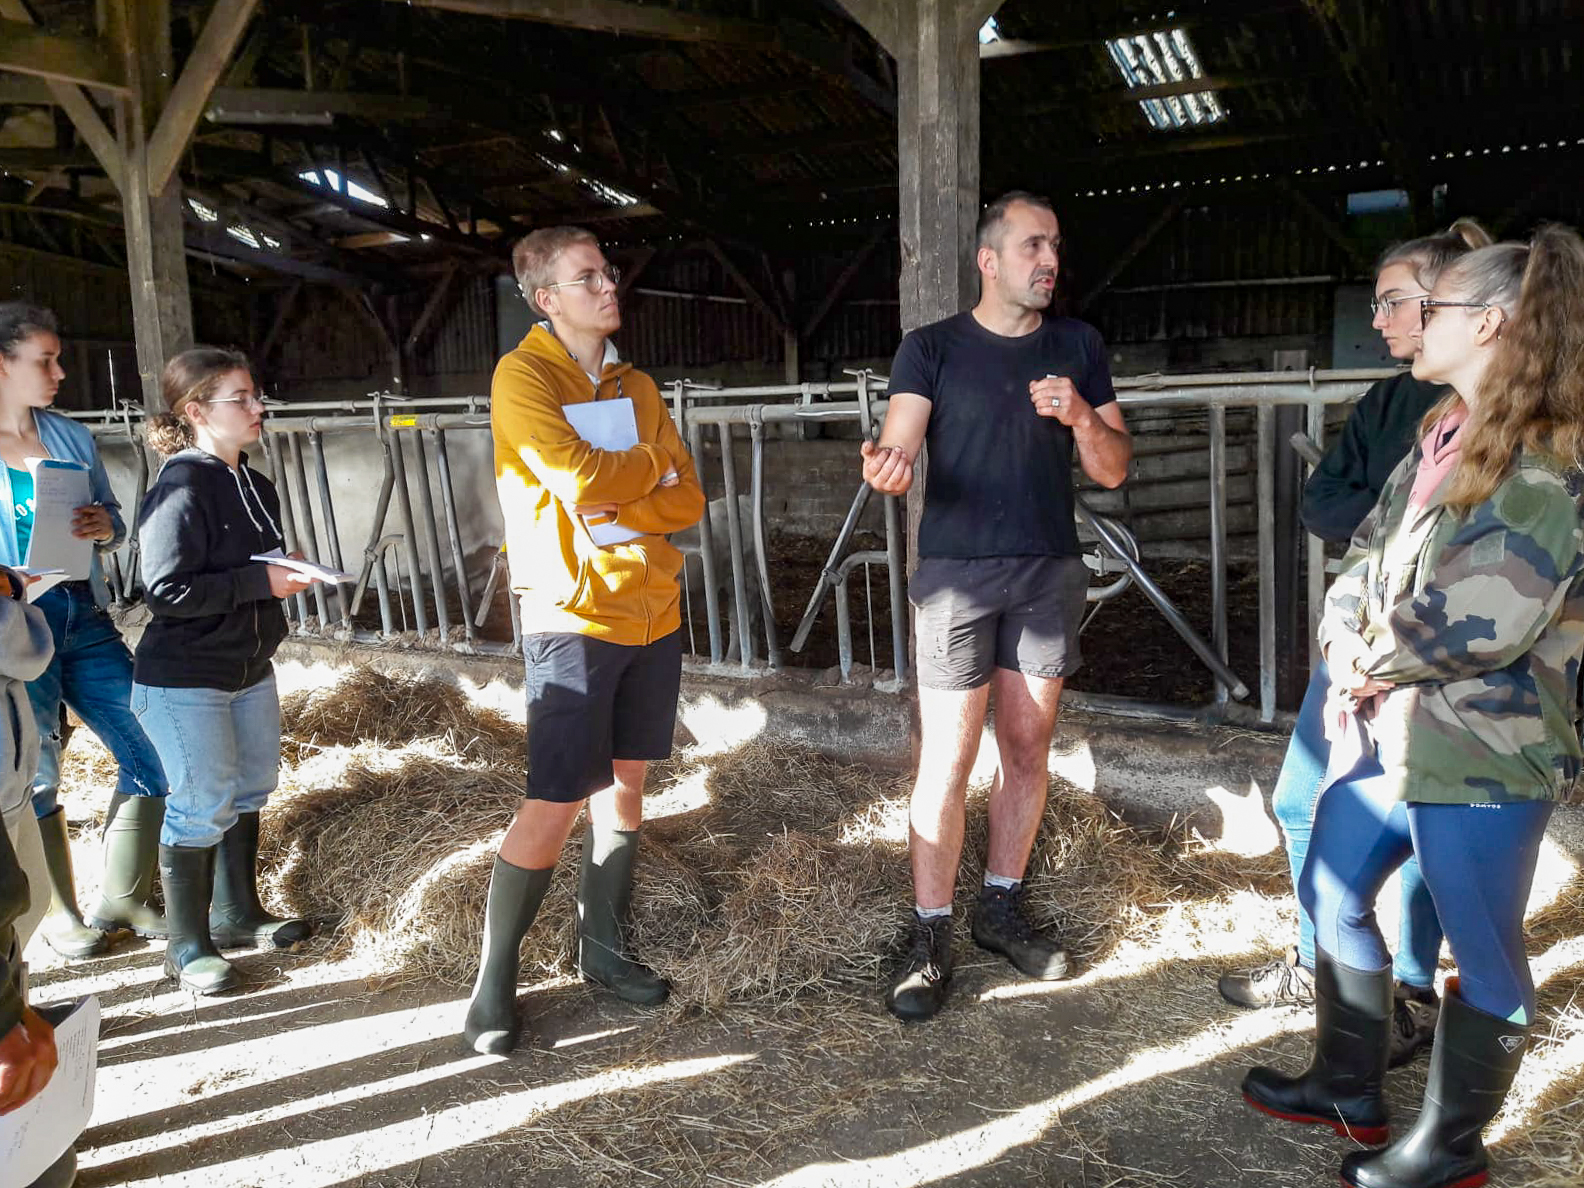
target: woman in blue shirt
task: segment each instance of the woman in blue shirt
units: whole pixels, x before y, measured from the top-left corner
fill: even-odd
[[[104,951],[107,932],[129,929],[145,937],[164,937],[164,918],[150,904],[167,786],[159,758],[131,711],[132,660],[105,608],[109,598],[98,555],[119,548],[127,531],[89,429],[50,409],[63,377],[57,321],[51,311],[19,302],[0,303],[0,526],[0,565],[19,566],[26,560],[33,527],[33,481],[27,458],[46,458],[80,463],[88,469],[93,502],[76,509],[71,534],[95,542],[90,578],[62,583],[38,598],[54,637],[55,657],[42,676],[27,686],[42,745],[32,798],[48,861],[52,903],[42,934],[57,952],[75,958]],[[57,802],[61,745],[60,725],[63,700],[114,753],[120,773],[107,813],[103,841],[104,870],[99,905],[85,917],[76,904],[65,815]]]

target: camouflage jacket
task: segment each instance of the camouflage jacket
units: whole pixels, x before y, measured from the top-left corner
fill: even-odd
[[[1413,802],[1471,803],[1567,798],[1580,774],[1581,748],[1575,722],[1580,657],[1584,644],[1584,476],[1527,453],[1516,455],[1513,469],[1488,501],[1463,514],[1444,507],[1440,489],[1409,520],[1407,500],[1421,457],[1417,446],[1391,474],[1375,508],[1362,523],[1329,594],[1320,632],[1322,648],[1346,633],[1358,634],[1367,648],[1362,670],[1397,687],[1379,697],[1367,730],[1383,766],[1397,781],[1398,798]]]

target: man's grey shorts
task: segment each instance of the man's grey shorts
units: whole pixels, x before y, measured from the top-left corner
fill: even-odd
[[[1047,679],[1070,677],[1080,666],[1079,632],[1089,574],[1080,557],[1014,556],[982,558],[923,558],[909,585],[909,599],[915,611],[917,681],[921,687],[965,691],[986,684],[997,667]]]

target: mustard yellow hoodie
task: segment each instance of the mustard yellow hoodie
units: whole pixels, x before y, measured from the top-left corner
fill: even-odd
[[[545,325],[536,325],[518,347],[501,359],[493,376],[491,417],[498,494],[504,517],[512,590],[520,597],[524,632],[573,632],[625,645],[648,644],[680,628],[679,574],[683,557],[664,537],[697,523],[706,505],[693,465],[653,379],[624,362],[606,364],[596,393],[589,376]],[[562,413],[563,406],[616,397],[619,378],[622,395],[633,400],[640,444],[625,451],[600,451],[581,439]],[[626,544],[598,547],[573,506],[618,503],[617,523],[646,534]],[[659,487],[659,480],[673,468],[681,480],[673,487]]]

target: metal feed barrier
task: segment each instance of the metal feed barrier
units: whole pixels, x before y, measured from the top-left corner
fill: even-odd
[[[362,400],[272,403],[262,442],[263,464],[279,491],[286,544],[338,567],[360,555],[357,581],[338,588],[319,585],[287,602],[295,635],[456,653],[521,655],[522,628],[515,600],[510,598],[511,642],[484,639],[480,633],[504,572],[504,555],[497,554],[480,597],[474,600],[447,442],[449,435],[489,429],[487,397],[401,399],[380,392]],[[1305,408],[1308,438],[1323,443],[1326,405],[1349,402],[1389,370],[1122,378],[1115,382],[1124,409],[1202,408],[1207,412],[1212,639],[1204,642],[1140,564],[1138,545],[1122,524],[1080,501],[1077,516],[1094,544],[1085,561],[1103,584],[1091,587],[1091,599],[1112,598],[1130,583],[1138,585],[1216,678],[1214,713],[1229,714],[1228,702],[1250,692],[1227,665],[1228,543],[1227,409],[1253,408],[1259,604],[1258,719],[1270,723],[1276,716],[1277,658],[1274,495],[1277,458],[1275,409],[1295,405]],[[766,427],[845,419],[873,438],[885,414],[884,377],[858,370],[845,382],[722,389],[681,379],[663,389],[707,489],[705,433],[712,428],[719,447],[730,582],[721,581],[720,548],[706,516],[698,528],[708,653],[694,656],[715,671],[755,674],[782,666],[783,653],[772,609],[765,466]],[[855,665],[850,586],[859,568],[886,567],[895,684],[907,681],[905,533],[900,499],[884,498],[884,549],[846,552],[871,493],[856,477],[856,494],[789,647],[801,650],[828,596],[833,598],[840,671],[846,681]],[[359,554],[342,541],[324,448],[326,435],[372,436],[381,474],[370,532]],[[129,541],[109,566],[113,591],[122,602],[136,597],[137,509],[150,480],[139,409],[72,414],[100,437],[131,445],[133,472]],[[1085,700],[1123,713],[1179,718],[1203,711],[1142,699],[1089,696]],[[1307,539],[1311,629],[1319,609],[1325,578],[1322,545]],[[748,524],[738,507],[739,479],[732,445],[745,430],[750,450]],[[728,663],[722,594],[729,596],[739,653]],[[378,630],[356,625],[371,584],[378,602]],[[868,616],[870,668],[878,670],[872,605]],[[751,631],[750,590],[756,584],[760,629]],[[399,524],[387,532],[393,501]]]

